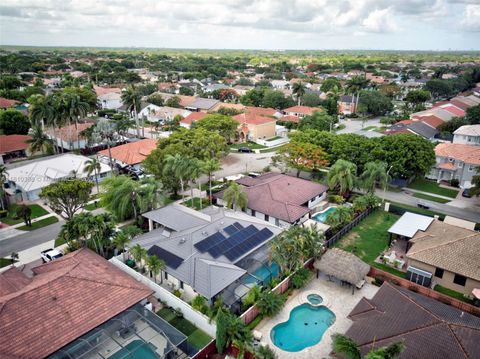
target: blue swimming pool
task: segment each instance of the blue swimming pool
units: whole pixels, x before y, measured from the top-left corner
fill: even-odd
[[[268,283],[272,279],[278,277],[280,269],[277,263],[273,262],[269,265],[268,263],[264,264],[259,268],[252,273],[253,276],[247,276],[243,282],[245,284],[254,283],[258,282],[257,278],[264,283]]]
[[[330,207],[328,208],[322,212],[317,213],[311,218],[314,220],[320,222],[325,223],[326,221],[327,216],[335,211],[335,207]]]
[[[151,344],[147,344],[140,340],[134,340],[126,345],[126,346],[109,357],[109,359],[155,359],[160,357],[150,348]]]
[[[288,352],[297,352],[314,345],[320,342],[324,333],[335,321],[336,317],[334,313],[325,306],[321,306],[315,307],[309,304],[303,304],[296,307],[290,312],[289,321],[278,324],[272,328],[271,335],[272,342],[279,348]]]

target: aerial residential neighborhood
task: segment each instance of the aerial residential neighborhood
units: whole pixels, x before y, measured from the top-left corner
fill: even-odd
[[[217,1],[53,2],[6,0],[0,8],[0,359],[226,359],[235,358],[258,359],[437,359],[480,358],[480,50],[478,41],[480,5],[473,1],[401,1],[245,2]]]

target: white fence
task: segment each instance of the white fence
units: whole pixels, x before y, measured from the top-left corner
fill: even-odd
[[[183,314],[183,317],[215,339],[216,335],[216,326],[214,322],[211,323],[208,317],[197,311],[188,304],[148,278],[129,267],[120,260],[114,257],[112,257],[109,261],[117,267],[136,279],[138,281],[146,285],[151,289],[155,291],[155,296],[162,301],[167,303],[167,305],[175,309],[179,309]]]
[[[257,143],[264,146],[271,147],[278,146],[285,143],[289,142],[289,138],[287,137],[281,137],[281,138],[274,140],[270,141],[261,139],[257,139],[256,143]]]

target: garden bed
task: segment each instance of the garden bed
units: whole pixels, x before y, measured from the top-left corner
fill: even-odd
[[[205,199],[200,199],[199,197],[195,197],[195,198],[187,200],[187,201],[181,203],[184,205],[190,208],[197,210],[203,209],[209,206],[209,200],[204,198]],[[200,202],[202,205],[202,207],[200,207]]]

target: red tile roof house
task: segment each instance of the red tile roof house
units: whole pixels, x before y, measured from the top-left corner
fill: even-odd
[[[278,112],[271,108],[246,107],[245,112],[232,117],[232,118],[240,124],[238,130],[240,134],[240,141],[243,142],[246,140],[255,142],[258,140],[272,138],[276,136],[276,118],[273,116]]]
[[[27,154],[28,145],[25,140],[31,139],[31,136],[25,135],[0,135],[0,165],[11,159],[26,157],[28,153]]]
[[[289,116],[296,116],[302,118],[306,116],[310,116],[316,111],[324,111],[320,108],[305,106],[292,106],[294,107],[290,107],[283,110],[283,113]]]
[[[207,113],[201,112],[193,112],[191,113],[180,121],[180,126],[187,128],[190,128],[193,123],[202,119],[208,115]]]
[[[148,346],[149,351],[155,351],[159,357],[171,350],[164,333],[169,331],[157,328],[168,329],[178,333],[174,328],[141,305],[154,292],[89,249],[80,249],[52,262],[32,268],[33,277],[29,277],[14,267],[0,274],[0,359],[38,359],[47,357],[54,358],[78,358],[87,352],[94,357],[103,357],[115,354],[120,357],[128,356],[131,350],[141,345]],[[148,337],[135,335],[141,330],[150,332]],[[130,339],[135,339],[134,344],[130,344]]]
[[[51,138],[56,146],[61,147],[69,151],[79,149],[83,149],[87,147],[88,143],[87,138],[81,135],[82,131],[86,130],[93,126],[93,123],[87,123],[78,123],[77,125],[73,124],[56,129],[49,129],[46,131],[47,135]]]
[[[19,101],[9,99],[1,97],[0,98],[0,109],[4,109],[12,108],[19,104]]]
[[[326,198],[327,187],[323,185],[306,180],[282,174],[270,172],[256,178],[248,177],[244,177],[236,181],[242,186],[242,190],[247,194],[248,199],[246,213],[253,216],[284,228],[288,227],[292,225],[302,223],[309,218],[310,210]],[[214,195],[219,205],[225,205],[223,198],[223,191]]]
[[[151,152],[156,149],[157,141],[156,139],[144,139],[139,141],[129,143],[115,147],[111,148],[110,152],[112,157],[113,161],[122,167],[131,166],[138,169],[140,165]],[[96,154],[101,160],[107,164],[109,163],[109,153],[108,149],[100,151]]]
[[[472,187],[472,178],[476,173],[477,168],[480,167],[480,146],[454,143],[440,143],[435,147],[436,163],[429,173],[425,177],[439,181],[449,181],[452,179],[458,179],[461,188],[468,188]]]

